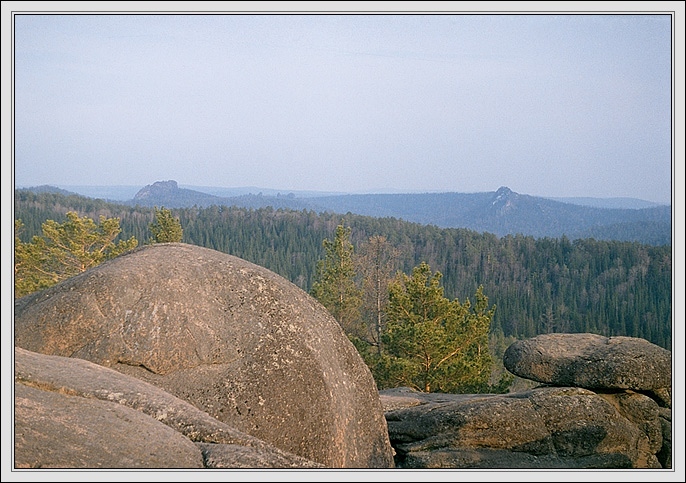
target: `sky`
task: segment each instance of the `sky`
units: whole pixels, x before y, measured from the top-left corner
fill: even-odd
[[[182,185],[358,192],[493,191],[504,185],[517,192],[540,196],[630,197],[668,203],[672,197],[671,22],[670,15],[525,15],[486,14],[404,15],[351,15],[14,15],[14,185],[145,185],[172,178]]]

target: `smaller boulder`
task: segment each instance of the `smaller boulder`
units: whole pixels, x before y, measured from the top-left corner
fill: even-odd
[[[566,334],[556,333],[542,335],[529,339],[515,342],[506,350],[503,360],[505,367],[515,375],[550,385],[580,387],[590,389],[615,389],[660,392],[671,387],[671,352],[643,339],[627,337],[608,337],[592,334]]]

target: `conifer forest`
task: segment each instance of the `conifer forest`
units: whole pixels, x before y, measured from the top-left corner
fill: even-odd
[[[332,238],[341,223],[350,228],[350,241],[356,250],[373,237],[383,236],[397,252],[397,269],[406,274],[423,263],[441,274],[445,296],[462,301],[472,297],[481,288],[495,308],[490,331],[495,340],[527,338],[550,332],[588,332],[611,336],[620,335],[643,338],[671,350],[672,340],[672,245],[653,246],[634,242],[602,241],[593,239],[541,238],[519,235],[498,236],[464,229],[444,228],[407,222],[399,219],[267,208],[254,209],[220,206],[174,209],[170,211],[181,223],[184,242],[225,252],[270,269],[308,292],[312,290],[319,262],[324,256],[324,241]],[[16,190],[14,218],[24,225],[17,237],[25,243],[41,233],[42,224],[49,220],[64,221],[69,210],[94,219],[101,216],[118,218],[121,229],[120,240],[134,237],[141,243],[152,238],[150,228],[156,209],[138,206],[132,207],[79,196]]]

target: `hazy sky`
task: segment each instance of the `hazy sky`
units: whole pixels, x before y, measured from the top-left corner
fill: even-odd
[[[492,191],[503,185],[521,193],[548,196],[625,196],[669,203],[671,195],[671,16],[654,15],[16,15],[15,20],[15,185],[144,185],[171,178],[183,185],[350,191]]]

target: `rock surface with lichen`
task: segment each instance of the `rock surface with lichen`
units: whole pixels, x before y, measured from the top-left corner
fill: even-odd
[[[15,346],[37,353],[87,360],[156,386],[241,433],[245,433],[285,451],[328,467],[383,468],[394,464],[379,396],[370,372],[335,320],[320,304],[296,286],[268,270],[232,256],[192,245],[173,243],[140,247],[50,288],[15,301]]]

